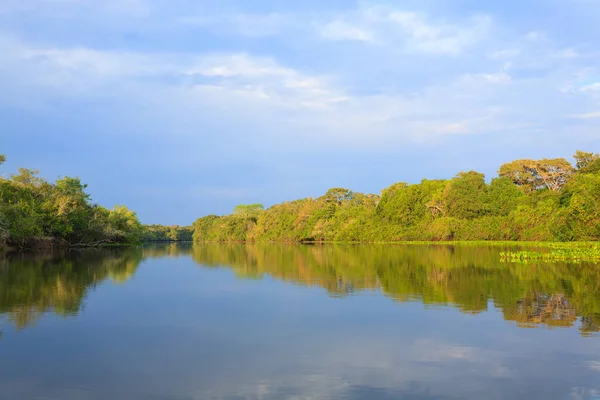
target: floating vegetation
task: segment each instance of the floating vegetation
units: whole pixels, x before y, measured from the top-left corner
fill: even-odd
[[[548,252],[530,251],[525,250],[521,251],[507,252],[501,252],[500,256],[503,261],[510,262],[530,262],[534,261],[553,262],[589,262],[600,263],[600,244],[596,243],[592,244],[586,243],[558,243],[547,246],[552,249]]]

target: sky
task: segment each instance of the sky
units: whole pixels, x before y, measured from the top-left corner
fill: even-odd
[[[42,177],[79,176],[87,185],[94,202],[109,207],[121,203],[136,211],[144,223],[189,225],[201,215],[229,213],[237,204],[261,203],[268,207],[281,201],[320,196],[333,186],[374,194],[397,181],[416,183],[423,178],[450,178],[462,171],[477,170],[491,180],[502,163],[521,158],[570,158],[577,149],[600,152],[600,0],[409,0],[403,1],[297,0],[0,0],[0,152],[9,158],[0,171],[6,177],[21,167],[41,170]]]

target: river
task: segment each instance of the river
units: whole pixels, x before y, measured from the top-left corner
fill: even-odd
[[[120,400],[273,399],[600,399],[600,265],[555,263],[504,263],[497,254],[503,249],[494,246],[396,245],[210,245],[144,245],[136,248],[12,254],[0,257],[0,399]]]

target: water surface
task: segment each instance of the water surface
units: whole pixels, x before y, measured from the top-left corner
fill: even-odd
[[[600,265],[584,264],[513,264],[499,262],[498,248],[465,246],[397,246],[163,245],[117,250],[95,250],[47,254],[19,254],[0,258],[0,399],[152,399],[157,400],[240,399],[600,399]]]

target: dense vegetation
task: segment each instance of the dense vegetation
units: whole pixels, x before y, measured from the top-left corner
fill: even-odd
[[[211,215],[198,219],[194,224],[194,237],[196,241],[247,242],[256,241],[307,242],[340,241],[358,242],[488,240],[525,241],[592,241],[600,239],[600,158],[598,154],[579,151],[574,156],[575,166],[564,159],[518,160],[502,165],[496,178],[487,183],[483,174],[473,171],[460,173],[450,180],[424,180],[418,184],[397,183],[383,190],[380,195],[357,193],[347,189],[335,188],[318,198],[309,198],[278,204],[266,210],[260,205],[238,206],[231,215],[221,216]]]
[[[189,241],[193,241],[193,227],[183,227],[176,225],[171,226],[157,225],[144,225],[142,239],[145,242],[166,242]]]
[[[115,243],[138,243],[142,237],[143,229],[136,214],[124,206],[117,206],[110,210],[98,205],[92,204],[90,197],[85,191],[87,185],[83,184],[79,178],[64,177],[51,184],[38,176],[38,171],[21,168],[18,173],[7,178],[0,177],[0,247],[5,245],[21,247],[80,246],[91,246]],[[5,156],[0,156],[0,164],[6,160]]]

